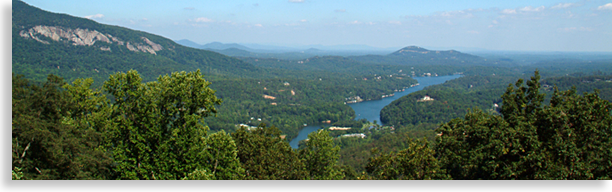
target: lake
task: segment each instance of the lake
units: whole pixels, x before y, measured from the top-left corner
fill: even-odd
[[[401,97],[420,90],[428,86],[434,85],[441,84],[449,80],[455,79],[461,77],[461,75],[451,75],[447,76],[427,77],[412,77],[418,81],[419,85],[405,89],[405,91],[401,92],[396,92],[394,96],[385,98],[378,100],[374,100],[366,101],[358,103],[348,104],[354,110],[356,115],[356,119],[365,119],[371,122],[376,121],[378,125],[382,125],[380,121],[380,113],[381,109],[395,100],[401,98]],[[321,125],[310,125],[312,126],[307,126],[301,129],[297,137],[290,142],[290,146],[295,149],[298,148],[298,144],[300,140],[306,139],[308,134],[321,128]]]
[[[305,127],[300,130],[297,137],[290,141],[290,143],[289,143],[292,148],[297,149],[298,147],[299,141],[306,139],[307,139],[308,134],[321,128],[322,125],[311,125]],[[328,123],[327,125],[329,125]]]
[[[356,119],[365,119],[371,122],[376,121],[378,125],[382,125],[380,121],[380,111],[386,106],[395,100],[401,98],[401,97],[420,90],[428,86],[434,85],[441,84],[449,80],[455,79],[461,77],[461,75],[452,75],[448,76],[426,77],[412,77],[418,81],[419,85],[417,86],[405,89],[405,91],[401,92],[396,92],[394,96],[381,99],[382,100],[376,100],[366,101],[358,103],[348,104],[354,110],[356,115]]]

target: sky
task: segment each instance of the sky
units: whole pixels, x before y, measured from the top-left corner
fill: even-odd
[[[384,0],[378,1],[366,0],[260,0],[256,1],[208,0],[178,0],[170,1],[148,0],[144,1],[120,0],[89,1],[77,0],[24,0],[24,2],[47,11],[88,18],[104,24],[116,25],[160,35],[173,40],[187,39],[202,44],[213,42],[292,46],[313,45],[349,45],[353,44],[366,45],[381,48],[399,48],[412,45],[424,47],[447,48],[476,48],[490,50],[525,51],[593,51],[612,52],[612,0],[584,0],[580,1],[562,0],[518,0],[506,1],[474,0],[470,1],[458,0]]]

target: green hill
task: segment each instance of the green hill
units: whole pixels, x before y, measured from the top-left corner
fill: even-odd
[[[64,14],[51,13],[29,5],[21,1],[14,0],[12,16],[12,64],[14,73],[23,74],[27,78],[42,81],[48,74],[52,73],[65,78],[69,81],[77,78],[92,77],[96,83],[100,83],[113,73],[133,69],[137,69],[145,81],[151,81],[163,74],[167,74],[176,71],[193,71],[199,68],[204,74],[218,78],[254,77],[262,74],[259,68],[235,58],[209,51],[191,48],[180,45],[169,39],[157,35],[116,26],[101,24],[89,19],[75,17]]]
[[[485,66],[502,66],[502,64],[511,64],[506,61],[493,61],[480,57],[459,52],[454,50],[444,51],[439,51],[429,50],[415,46],[409,46],[387,55],[372,55],[356,56],[348,57],[354,60],[367,63],[374,63],[396,65],[422,66],[425,65],[440,65],[463,66],[472,66],[476,65]]]

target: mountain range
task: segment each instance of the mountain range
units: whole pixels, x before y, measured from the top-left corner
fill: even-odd
[[[503,61],[488,61],[484,58],[452,50],[446,51],[434,51],[415,46],[406,47],[391,53],[377,54],[363,54],[369,52],[324,50],[331,46],[315,46],[299,51],[276,53],[260,49],[255,49],[236,43],[227,44],[216,42],[203,45],[187,40],[174,41],[158,35],[117,26],[101,24],[89,19],[75,17],[65,14],[52,13],[29,5],[21,1],[14,0],[12,16],[12,64],[14,73],[23,74],[27,78],[44,81],[47,74],[56,74],[70,81],[77,78],[91,77],[98,83],[102,82],[111,74],[132,69],[139,71],[145,81],[155,80],[158,76],[177,71],[194,71],[199,69],[210,79],[245,78],[257,78],[266,77],[268,68],[277,68],[276,75],[283,74],[283,69],[305,70],[346,71],[347,67],[352,71],[380,68],[385,65],[427,66],[444,65],[461,66],[484,65],[502,65]],[[254,58],[271,58],[280,60],[276,63],[258,64]],[[289,60],[310,60],[303,65]],[[369,48],[357,45],[348,45],[354,47]],[[282,58],[288,62],[279,62]],[[333,68],[344,68],[339,70]]]
[[[373,55],[351,56],[347,58],[366,63],[386,64],[393,65],[409,65],[413,66],[434,65],[470,66],[492,66],[515,65],[507,61],[497,60],[490,60],[477,56],[460,52],[455,50],[442,51],[436,50],[430,50],[416,46],[408,46],[387,55]]]
[[[47,74],[53,73],[65,78],[70,81],[76,78],[91,77],[98,83],[102,82],[111,74],[136,68],[145,81],[155,80],[158,76],[176,71],[193,71],[200,69],[204,74],[217,78],[231,78],[256,76],[261,75],[260,68],[254,66],[241,60],[210,51],[182,46],[167,38],[145,32],[128,29],[123,27],[101,24],[89,19],[76,17],[65,14],[52,13],[29,5],[21,1],[13,0],[12,9],[12,64],[14,73],[22,74],[27,78],[43,81]]]

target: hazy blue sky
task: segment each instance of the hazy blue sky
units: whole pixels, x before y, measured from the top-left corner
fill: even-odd
[[[426,47],[465,47],[498,50],[551,51],[612,51],[612,1],[598,0],[585,1],[557,0],[466,1],[456,0],[424,0],[420,1],[404,0],[395,1],[329,0],[276,0],[242,1],[220,0],[209,1],[199,0],[181,0],[167,1],[149,0],[143,1],[121,0],[88,1],[78,0],[24,0],[29,4],[53,12],[66,13],[73,16],[86,17],[105,24],[117,25],[161,35],[174,40],[187,39],[203,44],[215,41],[227,43],[254,43],[276,45],[297,45],[320,44],[324,45],[361,44],[384,48],[414,45]]]

